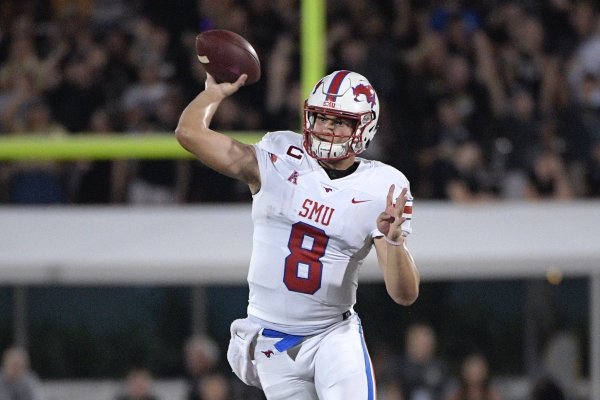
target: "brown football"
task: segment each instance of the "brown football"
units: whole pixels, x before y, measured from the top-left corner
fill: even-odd
[[[234,82],[244,73],[248,75],[246,85],[254,83],[260,79],[261,73],[260,61],[256,52],[250,43],[244,38],[238,34],[227,30],[216,29],[202,32],[196,38],[196,49],[198,58],[208,73],[213,76],[218,83],[225,82]]]

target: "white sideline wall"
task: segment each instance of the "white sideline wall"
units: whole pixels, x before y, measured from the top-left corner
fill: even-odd
[[[159,283],[169,284],[228,283],[242,284],[245,280],[251,249],[252,226],[250,205],[204,205],[200,206],[154,207],[127,206],[115,207],[0,207],[0,284],[126,284]],[[417,203],[414,210],[413,229],[409,244],[424,280],[484,279],[544,276],[548,272],[557,269],[565,276],[587,275],[600,270],[600,202],[578,201],[569,203],[549,202],[529,203],[509,202],[468,205],[429,202]],[[382,279],[372,250],[361,272],[361,281],[378,281]]]

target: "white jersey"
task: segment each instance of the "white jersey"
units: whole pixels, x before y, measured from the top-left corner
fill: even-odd
[[[254,225],[253,248],[248,277],[250,291],[248,313],[273,329],[278,328],[289,334],[302,335],[319,332],[332,324],[340,321],[343,313],[351,310],[355,303],[360,266],[372,247],[374,237],[382,236],[376,225],[377,216],[385,210],[387,194],[391,183],[396,185],[395,198],[409,183],[405,176],[394,168],[380,162],[356,158],[360,163],[356,171],[345,177],[331,180],[315,159],[305,154],[302,144],[303,136],[290,131],[270,132],[255,146],[260,172],[261,188],[253,197],[252,217]],[[405,235],[411,232],[410,219],[401,226]]]

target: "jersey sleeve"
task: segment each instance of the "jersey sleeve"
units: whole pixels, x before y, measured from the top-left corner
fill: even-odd
[[[412,232],[412,222],[413,204],[414,200],[410,188],[410,183],[404,174],[397,170],[395,170],[395,184],[394,199],[396,199],[404,188],[408,188],[407,197],[407,201],[404,207],[402,215],[405,219],[405,220],[401,226],[402,234],[404,236],[409,236]]]
[[[261,182],[261,187],[266,184],[266,179],[268,178],[268,174],[266,172],[271,162],[271,154],[269,150],[272,139],[273,132],[269,132],[263,136],[263,138],[258,143],[254,144],[259,170]]]
[[[412,233],[412,224],[413,204],[414,200],[411,193],[409,187],[408,197],[407,201],[404,207],[402,216],[406,219],[401,227],[403,236],[407,236]]]
[[[298,134],[291,131],[277,131],[266,133],[260,141],[254,145],[258,148],[269,153],[281,156],[285,153],[290,145],[301,146],[301,136]]]
[[[291,131],[277,131],[266,133],[260,141],[254,145],[256,152],[257,159],[259,167],[261,182],[261,187],[269,180],[270,171],[276,171],[277,169],[274,165],[278,159],[286,157],[286,153],[290,147],[290,146],[299,148],[301,146],[300,135]]]

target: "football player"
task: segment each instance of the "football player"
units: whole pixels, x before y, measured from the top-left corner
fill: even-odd
[[[357,157],[368,147],[378,128],[379,98],[367,79],[358,73],[342,70],[327,75],[317,83],[305,102],[303,135],[287,131],[268,132],[258,144],[248,146],[209,128],[210,122],[221,101],[243,87],[247,77],[243,74],[235,83],[218,83],[209,75],[204,89],[182,112],[176,132],[179,143],[210,168],[248,184],[253,197],[252,216],[254,225],[253,248],[248,275],[249,291],[248,317],[233,322],[228,359],[234,371],[245,383],[261,387],[268,399],[308,399],[370,400],[376,398],[374,376],[359,317],[354,310],[360,265],[374,245],[389,296],[398,304],[410,305],[417,299],[419,291],[419,273],[406,244],[406,238],[411,231],[412,199],[407,178],[390,165]]]

